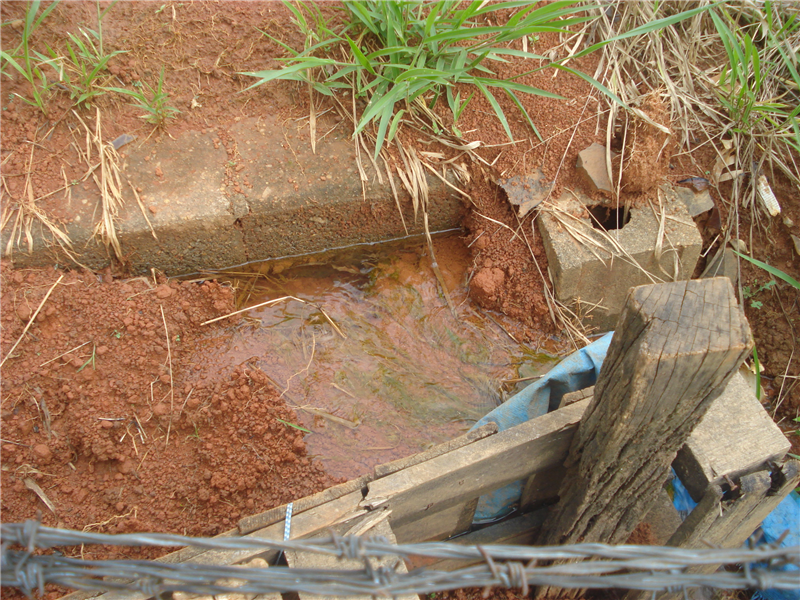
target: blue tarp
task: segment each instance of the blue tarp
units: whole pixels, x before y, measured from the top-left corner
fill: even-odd
[[[496,423],[501,431],[542,415],[557,408],[564,394],[589,387],[595,384],[613,334],[610,332],[586,347],[572,354],[558,364],[540,379],[534,382],[486,415],[473,426],[474,429],[490,422]],[[511,512],[521,496],[523,482],[519,481],[481,497],[475,515],[475,523],[491,522]]]

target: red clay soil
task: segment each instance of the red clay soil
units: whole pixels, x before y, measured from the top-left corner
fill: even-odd
[[[316,492],[334,483],[306,454],[302,432],[290,426],[298,417],[275,393],[262,372],[245,367],[214,374],[205,373],[203,357],[218,343],[207,341],[225,325],[200,326],[202,322],[233,310],[232,291],[213,282],[191,283],[141,278],[122,280],[86,272],[43,270],[14,270],[2,264],[2,346],[6,354],[52,287],[52,293],[2,370],[3,522],[19,522],[41,513],[44,524],[106,532],[155,531],[211,536],[234,526],[238,518]],[[34,482],[43,490],[39,497],[29,489]],[[46,495],[53,510],[41,503]]]
[[[301,432],[290,426],[297,419],[259,372],[249,368],[209,374],[202,359],[229,324],[200,326],[203,321],[233,310],[234,298],[230,290],[213,282],[193,283],[136,278],[111,269],[99,274],[50,270],[16,270],[5,260],[0,269],[2,289],[2,413],[2,522],[40,517],[45,524],[104,532],[147,530],[210,536],[233,526],[237,519],[310,494],[334,483],[305,453]],[[277,82],[244,92],[254,79],[238,73],[278,67],[284,51],[255,28],[260,28],[297,49],[303,41],[280,2],[121,2],[113,6],[102,23],[106,49],[127,51],[111,60],[105,85],[155,84],[162,68],[170,103],[182,112],[163,129],[153,130],[127,100],[109,93],[97,99],[107,140],[127,132],[143,139],[194,130],[214,131],[224,144],[230,127],[243,118],[271,114],[287,120],[308,115],[308,91],[300,85]],[[476,162],[469,164],[475,208],[464,223],[474,260],[471,288],[474,301],[518,319],[517,336],[528,341],[556,334],[541,290],[548,266],[531,214],[519,222],[496,181],[541,167],[547,179],[557,181],[553,193],[583,186],[574,168],[578,152],[594,142],[605,143],[605,103],[586,81],[547,70],[521,77],[518,81],[563,95],[565,100],[519,95],[544,140],[536,139],[509,99],[497,94],[518,143],[510,144],[489,103],[478,93],[457,123],[467,141],[480,140],[479,155],[493,167]],[[31,96],[26,83],[13,74],[3,80],[1,145],[3,210],[24,199],[27,173],[38,207],[57,223],[71,219],[67,193],[51,193],[85,174],[73,144],[85,144],[77,116],[93,123],[95,108],[76,108],[62,91],[49,98],[47,116],[12,95]],[[800,408],[797,290],[780,284],[757,294],[745,306],[763,362],[768,402],[788,432]],[[800,267],[789,234],[800,235],[800,199],[797,189],[774,177],[775,191],[789,220],[742,233],[754,255],[800,279]],[[707,150],[670,158],[662,152],[663,139],[640,123],[631,128],[638,173],[676,181],[710,171],[714,158]],[[97,29],[95,3],[66,2],[59,4],[31,39],[35,48],[64,51],[63,39],[81,25]],[[3,50],[17,46],[25,2],[2,2]],[[724,185],[711,191],[723,218],[701,220],[704,239],[710,245],[724,220],[730,189]],[[566,52],[554,34],[544,34],[528,49],[541,54]],[[768,280],[763,272],[743,262],[743,283],[753,290]],[[531,70],[532,64],[512,60],[497,71],[503,77]],[[102,549],[85,557],[149,557],[153,555]],[[587,56],[569,65],[593,74],[597,57]],[[639,191],[643,177],[625,179],[632,200]],[[52,292],[24,336],[22,331],[52,287]],[[241,182],[232,168],[226,185],[233,191]],[[322,9],[335,18],[337,5],[332,3]],[[401,133],[407,143],[420,144],[410,133]],[[465,591],[452,596],[471,600],[475,595]],[[663,111],[654,98],[650,113]],[[494,597],[519,597],[496,591]]]

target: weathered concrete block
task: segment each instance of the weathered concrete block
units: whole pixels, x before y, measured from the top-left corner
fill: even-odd
[[[264,145],[265,140],[283,139],[281,125],[266,119],[248,119],[236,124],[231,130],[237,141],[242,164],[252,186],[245,199],[249,212],[240,221],[250,261],[318,252],[359,243],[384,241],[424,231],[421,211],[415,214],[411,201],[395,173],[394,181],[403,213],[402,218],[382,163],[380,174],[376,172],[367,156],[362,152],[362,162],[367,180],[362,183],[355,159],[353,141],[348,134],[334,132],[318,144],[313,154],[308,140],[287,139],[285,144]],[[430,231],[441,231],[459,226],[467,206],[437,178],[431,176],[426,179],[429,189],[428,218]]]
[[[211,133],[189,131],[174,139],[164,136],[120,148],[123,206],[115,221],[124,259],[135,273],[148,273],[152,266],[171,276],[239,265],[246,262],[322,251],[360,243],[373,243],[423,232],[422,212],[416,213],[396,174],[397,202],[384,170],[379,176],[364,155],[365,177],[363,184],[354,159],[352,139],[334,132],[317,143],[317,154],[312,153],[309,140],[272,119],[244,119],[234,125],[223,141]],[[53,243],[50,235],[35,222],[32,251],[28,252],[25,241],[14,249],[12,259],[17,268],[75,263],[99,270],[112,262],[108,249],[94,237],[94,226],[102,215],[99,191],[90,183],[74,186],[65,226],[74,246],[69,254]],[[427,180],[429,230],[435,232],[458,227],[467,207],[453,191],[432,174]],[[1,245],[4,251],[10,234],[4,230]],[[145,210],[137,203],[133,189],[137,189]]]
[[[758,470],[769,462],[782,460],[791,447],[790,443],[762,406],[740,373],[733,376],[723,392],[714,402],[677,455],[673,467],[694,500],[698,502],[711,484],[723,485],[726,477],[733,479]]]
[[[538,221],[554,284],[556,298],[570,306],[590,326],[605,332],[614,328],[630,287],[646,284],[688,279],[692,274],[701,251],[702,239],[684,204],[672,194],[663,189],[659,199],[654,198],[651,206],[631,208],[629,222],[620,228],[604,232],[594,228],[586,207],[596,204],[586,196],[566,192],[549,207],[542,210]]]
[[[124,163],[126,175],[141,191],[140,196],[146,210],[143,214],[130,188],[126,190],[126,202],[120,221],[119,230],[123,248],[136,272],[147,272],[152,265],[169,274],[195,272],[240,264],[247,260],[242,234],[236,227],[236,220],[247,211],[236,210],[236,206],[225,194],[223,184],[226,174],[226,150],[214,142],[211,135],[198,132],[188,132],[175,140],[163,138],[153,146],[134,149]],[[145,214],[158,238],[154,239],[144,215]]]

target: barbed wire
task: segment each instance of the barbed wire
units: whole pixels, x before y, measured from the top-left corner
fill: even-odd
[[[649,546],[590,544],[539,547],[502,545],[468,546],[444,542],[395,545],[380,537],[330,536],[303,541],[281,541],[244,537],[194,538],[176,535],[143,533],[110,535],[44,527],[35,521],[23,523],[3,524],[0,531],[2,542],[2,585],[16,587],[28,595],[50,582],[75,589],[97,591],[126,590],[139,592],[148,597],[178,591],[198,594],[298,592],[333,596],[366,595],[386,597],[444,591],[466,587],[492,587],[521,588],[526,594],[529,586],[548,586],[566,588],[621,588],[652,591],[677,591],[691,586],[721,589],[800,589],[800,546],[782,548],[775,545],[736,549],[691,549]],[[86,544],[175,547],[182,546],[218,550],[249,550],[255,554],[272,550],[310,552],[360,561],[361,569],[338,570],[278,567],[255,568],[187,562],[175,564],[140,560],[84,560],[56,554],[36,555],[34,550]],[[478,561],[482,563],[449,571],[418,569],[406,574],[398,570],[404,557]],[[740,570],[718,570],[712,574],[692,573],[688,569],[704,565],[741,566]],[[374,559],[392,557],[388,565],[377,566]]]

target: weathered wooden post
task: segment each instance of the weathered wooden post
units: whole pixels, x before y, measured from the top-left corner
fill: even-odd
[[[631,289],[596,385],[594,398],[584,415],[573,439],[559,496],[560,500],[540,534],[539,543],[552,545],[585,542],[623,543],[644,517],[667,479],[671,462],[710,405],[745,359],[752,346],[750,329],[727,277],[635,287]],[[539,598],[548,595],[549,589],[539,589]]]

